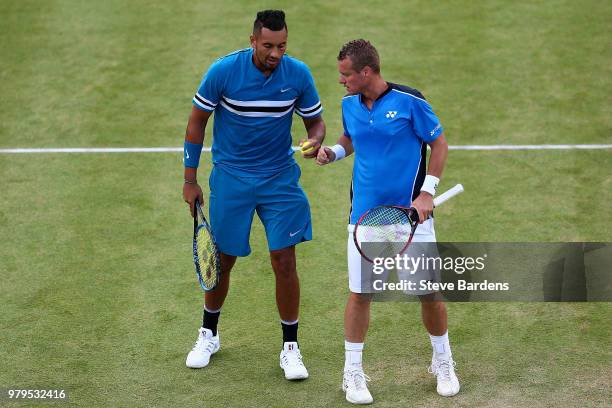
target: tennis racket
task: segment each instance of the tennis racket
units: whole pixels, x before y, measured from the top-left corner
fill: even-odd
[[[356,223],[353,233],[354,242],[361,256],[372,264],[375,257],[388,258],[403,254],[410,244],[418,225],[419,217],[417,209],[398,206],[377,206],[365,212]],[[435,208],[451,198],[464,191],[462,184],[457,185],[440,195],[433,200]]]
[[[218,283],[221,271],[219,252],[209,225],[203,213],[200,203],[196,199],[196,209],[194,217],[193,254],[196,272],[200,285],[204,291],[209,291],[214,289]],[[200,222],[197,221],[199,216]]]

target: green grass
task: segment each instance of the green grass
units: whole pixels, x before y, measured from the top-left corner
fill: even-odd
[[[201,316],[201,297],[190,258],[191,223],[181,197],[182,167],[180,154],[0,155],[0,332],[0,387],[66,387],[72,406],[347,406],[339,389],[343,360],[342,314],[347,291],[345,250],[351,159],[322,168],[301,159],[302,183],[311,201],[315,240],[297,247],[302,288],[300,343],[312,378],[302,383],[286,383],[278,366],[280,331],[263,227],[255,221],[251,241],[253,255],[238,261],[220,325],[223,347],[207,370],[187,370],[183,358],[193,343]],[[246,45],[255,10],[281,6],[287,11],[290,33],[289,52],[311,65],[325,109],[330,143],[341,130],[339,106],[343,90],[337,83],[335,56],[343,42],[356,37],[368,37],[380,50],[385,78],[421,89],[441,117],[450,144],[537,143],[607,143],[611,135],[612,53],[609,44],[612,6],[604,2],[443,2],[348,2],[272,3],[148,2],[8,1],[0,4],[0,147],[180,146],[191,104],[190,100],[205,68],[218,56]],[[449,303],[450,333],[463,391],[450,401],[439,397],[425,369],[430,351],[416,303],[375,303],[364,360],[377,406],[602,406],[609,400],[611,303]],[[467,192],[438,210],[436,229],[440,241],[527,241],[532,242],[611,241],[612,159],[609,149],[600,151],[450,152],[442,188],[462,181]],[[303,136],[302,124],[295,120],[294,138]],[[209,155],[200,171],[204,181],[209,170]]]

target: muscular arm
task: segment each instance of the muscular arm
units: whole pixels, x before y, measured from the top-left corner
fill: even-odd
[[[304,154],[304,158],[311,158],[316,157],[318,151],[321,146],[325,137],[326,129],[322,116],[318,116],[313,118],[303,118],[304,126],[306,130],[307,134],[307,140],[308,144],[314,148],[311,152]],[[300,144],[304,143],[302,141]]]
[[[431,150],[428,167],[427,173],[436,177],[440,179],[445,165],[448,154],[448,145],[444,135],[444,133],[441,133],[438,138],[429,144]]]
[[[348,156],[354,152],[354,149],[352,144],[352,140],[345,135],[343,134],[338,138],[337,143],[338,144],[342,145],[345,150],[345,155]],[[334,158],[335,160],[335,155]]]
[[[203,144],[206,125],[212,112],[207,112],[197,108],[194,105],[191,112],[186,130],[185,141],[195,144]],[[203,196],[201,188],[197,183],[197,168],[185,167],[184,170],[184,177],[185,181],[183,188],[183,198],[189,205],[192,216],[194,215],[194,208],[196,197],[201,204],[203,201]]]
[[[440,179],[444,168],[448,154],[448,145],[443,132],[442,132],[433,142],[429,143],[431,150],[427,173]],[[418,212],[421,223],[431,216],[433,209],[433,196],[427,192],[422,191],[413,202],[412,205]]]
[[[313,118],[303,118],[304,125],[308,135],[308,140],[316,140],[320,144],[322,143],[325,137],[326,129],[322,116],[318,116]]]

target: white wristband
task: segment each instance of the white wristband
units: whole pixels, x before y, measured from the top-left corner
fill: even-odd
[[[335,153],[335,157],[334,161],[336,161],[340,160],[344,158],[346,154],[346,152],[343,146],[339,144],[337,144],[329,148]]]
[[[439,181],[439,178],[432,175],[426,175],[425,179],[422,186],[420,190],[423,191],[427,192],[433,196],[435,196]]]

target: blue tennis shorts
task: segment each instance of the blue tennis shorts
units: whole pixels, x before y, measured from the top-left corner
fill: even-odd
[[[256,211],[265,228],[269,250],[279,250],[312,239],[312,233],[310,209],[307,198],[299,183],[301,172],[300,167],[296,164],[270,177],[241,177],[227,171],[221,166],[213,166],[209,179],[210,189],[210,224],[220,252],[235,256],[248,256],[251,251],[249,240],[253,216]]]

